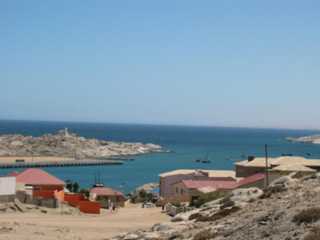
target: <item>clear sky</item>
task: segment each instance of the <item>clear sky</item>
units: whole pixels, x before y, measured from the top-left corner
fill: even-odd
[[[283,0],[279,1],[217,1],[154,1],[150,0],[124,1],[18,1],[0,0],[0,119],[71,121],[224,126],[298,128],[320,128],[320,1]]]

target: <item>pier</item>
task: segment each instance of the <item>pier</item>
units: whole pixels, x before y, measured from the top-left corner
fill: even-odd
[[[74,160],[72,161],[56,161],[36,162],[12,162],[0,163],[0,168],[27,168],[48,167],[57,167],[76,166],[83,166],[104,165],[121,165],[124,163],[120,161],[102,160]]]

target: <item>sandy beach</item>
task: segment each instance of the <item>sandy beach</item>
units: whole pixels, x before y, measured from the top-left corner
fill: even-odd
[[[141,208],[141,204],[129,204],[128,207],[117,209],[113,212],[106,210],[102,210],[100,215],[87,214],[61,215],[61,209],[48,209],[44,208],[25,213],[18,212],[10,213],[1,213],[0,234],[0,239],[6,240],[21,239],[28,240],[39,239],[96,239],[107,239],[125,232],[131,232],[143,228],[148,228],[157,223],[170,221],[171,217],[164,213],[161,213],[161,208],[154,207],[152,208]],[[41,210],[48,211],[44,214]]]

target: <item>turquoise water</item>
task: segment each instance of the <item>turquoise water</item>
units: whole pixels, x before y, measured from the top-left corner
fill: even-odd
[[[145,183],[159,181],[158,174],[180,168],[189,169],[203,169],[234,170],[234,162],[244,160],[240,157],[244,153],[258,157],[265,156],[264,144],[268,142],[268,157],[278,157],[283,153],[287,153],[308,158],[320,158],[320,145],[302,144],[281,141],[286,137],[299,137],[314,134],[319,134],[319,131],[313,130],[264,129],[244,128],[209,127],[172,126],[150,125],[116,124],[92,123],[52,122],[22,121],[12,121],[0,120],[0,134],[17,134],[39,136],[48,133],[55,134],[61,129],[67,126],[70,132],[76,132],[78,136],[82,136],[86,138],[95,138],[108,141],[112,140],[117,141],[152,143],[161,145],[166,150],[170,150],[175,152],[134,156],[135,161],[124,161],[124,165],[106,166],[51,167],[43,169],[63,180],[77,181],[81,187],[88,188],[94,183],[96,174],[100,173],[100,181],[106,186],[117,189],[122,185],[122,190],[126,193]],[[194,160],[200,157],[204,158],[207,154],[212,160],[211,164],[198,163]],[[0,169],[0,175],[5,175],[15,170],[22,172],[23,168],[17,169]],[[226,157],[230,157],[232,159],[227,162]],[[305,156],[309,151],[310,157]]]

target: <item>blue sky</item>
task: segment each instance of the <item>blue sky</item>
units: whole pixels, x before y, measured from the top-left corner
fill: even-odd
[[[320,1],[171,1],[0,1],[0,119],[72,121],[163,124],[256,127],[295,128],[320,128],[320,93]]]

